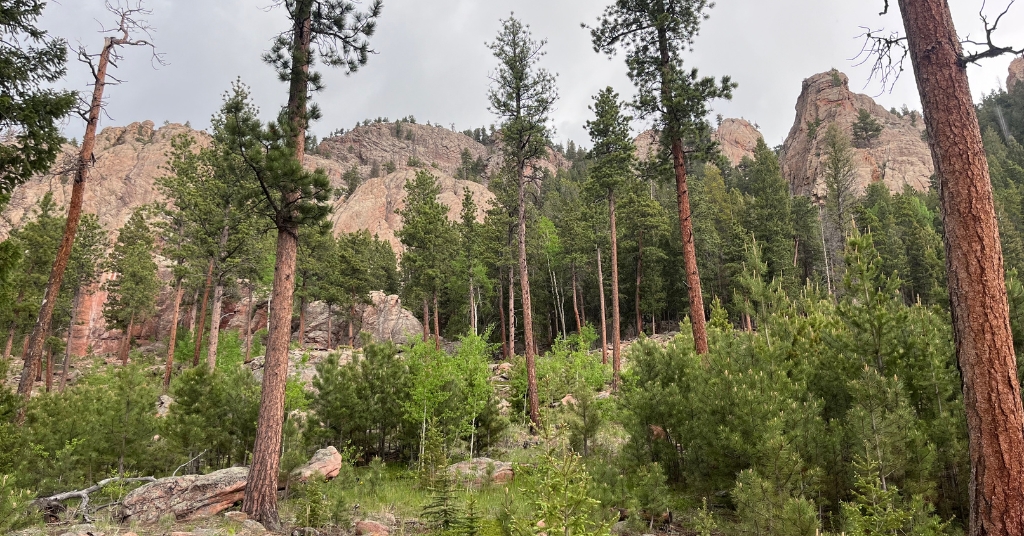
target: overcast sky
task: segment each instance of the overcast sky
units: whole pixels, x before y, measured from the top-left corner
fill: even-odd
[[[560,98],[554,118],[557,140],[572,140],[590,146],[584,127],[592,95],[611,84],[624,96],[633,95],[621,55],[610,58],[594,53],[581,23],[593,23],[609,0],[385,0],[369,64],[351,77],[329,69],[324,73],[327,89],[316,97],[324,116],[312,129],[321,136],[339,127],[349,129],[364,118],[415,116],[420,123],[428,121],[462,129],[491,124],[485,93],[495,61],[485,43],[493,40],[502,19],[512,12],[531,26],[535,36],[549,40],[543,66],[557,73]],[[709,76],[731,75],[739,85],[732,101],[714,103],[715,113],[747,119],[759,125],[769,145],[781,144],[795,119],[794,107],[804,78],[834,67],[850,75],[852,89],[875,96],[883,106],[920,106],[910,68],[891,91],[868,79],[869,65],[856,66],[864,26],[901,30],[898,15],[878,16],[884,0],[719,0],[687,61]],[[153,69],[149,51],[129,48],[114,74],[126,82],[109,90],[108,115],[102,126],[118,126],[149,119],[157,123],[190,121],[194,127],[206,128],[232,81],[238,77],[251,86],[265,118],[272,119],[285,101],[287,88],[259,58],[275,35],[288,27],[283,9],[268,9],[275,0],[148,0],[155,40],[168,65]],[[100,0],[51,0],[41,24],[53,34],[96,51],[101,44],[100,26],[114,23]],[[1009,56],[969,69],[975,99],[1005,83]],[[954,15],[960,33],[980,35],[979,0],[952,0]],[[1004,19],[998,41],[1024,46],[1024,8],[1021,4]],[[85,90],[90,76],[81,66],[72,64],[66,86]],[[990,0],[986,10],[993,18],[1010,0]],[[79,136],[84,127],[75,119],[66,128],[68,136]]]

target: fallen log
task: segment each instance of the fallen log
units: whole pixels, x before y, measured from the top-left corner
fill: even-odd
[[[91,494],[96,492],[113,483],[152,482],[157,482],[155,477],[149,476],[147,477],[114,477],[102,480],[85,489],[60,493],[37,499],[32,503],[43,512],[48,518],[56,518],[67,509],[63,503],[68,500],[77,498],[81,500],[75,515],[81,514],[86,523],[91,521],[88,515],[88,506]]]

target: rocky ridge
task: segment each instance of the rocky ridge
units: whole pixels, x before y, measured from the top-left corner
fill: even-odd
[[[1006,90],[1010,92],[1017,83],[1024,81],[1024,56],[1016,58],[1011,62],[1006,83]]]
[[[824,156],[823,148],[825,133],[830,123],[835,123],[849,135],[861,109],[867,110],[883,127],[880,136],[864,148],[854,148],[855,189],[862,192],[870,183],[883,182],[893,191],[900,191],[907,185],[918,191],[927,190],[934,170],[930,150],[924,136],[925,125],[919,114],[912,113],[901,117],[876,104],[871,97],[850,91],[848,77],[836,70],[817,74],[803,81],[802,90],[796,105],[796,120],[784,143],[780,164],[793,192],[821,199],[826,194],[822,177]]]

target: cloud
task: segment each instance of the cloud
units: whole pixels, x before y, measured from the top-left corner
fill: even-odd
[[[315,97],[325,115],[312,129],[321,136],[339,127],[348,129],[365,118],[416,116],[420,122],[430,121],[462,130],[494,122],[487,109],[488,74],[496,64],[485,44],[499,31],[499,20],[513,12],[531,26],[535,37],[548,40],[542,65],[557,74],[560,99],[553,120],[559,141],[571,139],[589,146],[584,126],[592,96],[609,84],[627,98],[632,92],[621,56],[610,58],[594,52],[582,23],[593,23],[607,2],[598,0],[386,0],[369,64],[351,76],[325,68],[326,90]],[[883,106],[920,105],[909,64],[896,86],[883,91],[877,81],[869,81],[870,65],[857,66],[862,26],[901,29],[895,5],[888,16],[879,17],[882,1],[830,2],[819,0],[720,0],[686,61],[710,76],[731,75],[740,85],[732,101],[714,103],[715,113],[748,119],[760,126],[769,145],[780,144],[792,125],[803,78],[835,67],[850,75],[852,88],[873,95]],[[128,48],[115,74],[126,83],[108,89],[107,127],[143,120],[185,122],[204,129],[220,105],[222,95],[237,76],[250,85],[266,120],[274,118],[286,99],[286,87],[260,58],[276,34],[288,28],[282,8],[270,9],[274,0],[151,0],[153,37],[169,64],[154,70],[148,50]],[[99,0],[50,0],[42,24],[53,34],[96,51],[101,46],[100,23],[113,24]],[[1003,57],[969,69],[975,98],[996,88],[1004,81],[1010,57]],[[954,16],[962,34],[981,34],[977,14],[980,0],[954,4]],[[1002,21],[1001,42],[1018,45],[1024,42],[1023,7]],[[88,90],[88,70],[72,61],[65,86]],[[83,128],[76,118],[67,125],[68,136],[79,136]],[[989,7],[994,16],[1004,6]]]

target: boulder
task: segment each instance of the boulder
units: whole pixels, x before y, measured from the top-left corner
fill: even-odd
[[[120,519],[124,522],[154,523],[164,516],[170,514],[179,521],[201,518],[215,515],[225,510],[243,498],[248,472],[247,467],[234,467],[203,475],[188,475],[164,478],[145,485],[130,492],[121,503]]]
[[[459,481],[465,481],[477,487],[481,486],[488,481],[492,483],[504,483],[511,482],[514,477],[514,470],[512,464],[484,457],[480,457],[450,465],[448,469]]]
[[[266,532],[265,527],[260,523],[252,519],[248,519],[242,522],[242,526],[244,529],[251,533],[257,534]]]
[[[236,511],[225,512],[224,517],[229,520],[238,523],[242,523],[248,519],[246,512]]]
[[[413,313],[403,307],[400,298],[395,295],[386,295],[378,290],[370,293],[370,304],[362,306],[361,316],[361,331],[369,333],[375,341],[382,342],[389,341],[399,344],[405,344],[422,333],[423,328],[422,324]]]
[[[170,406],[174,403],[174,399],[167,395],[161,395],[158,399],[156,406],[156,411],[157,417],[165,417],[169,414],[170,410]]]
[[[340,454],[333,445],[326,448],[318,450],[306,464],[296,469],[292,473],[292,477],[297,479],[300,482],[307,482],[314,474],[319,474],[328,479],[332,479],[338,475],[342,464],[342,458]]]
[[[356,522],[354,527],[356,536],[389,536],[389,528],[378,522],[369,520],[362,520]]]

